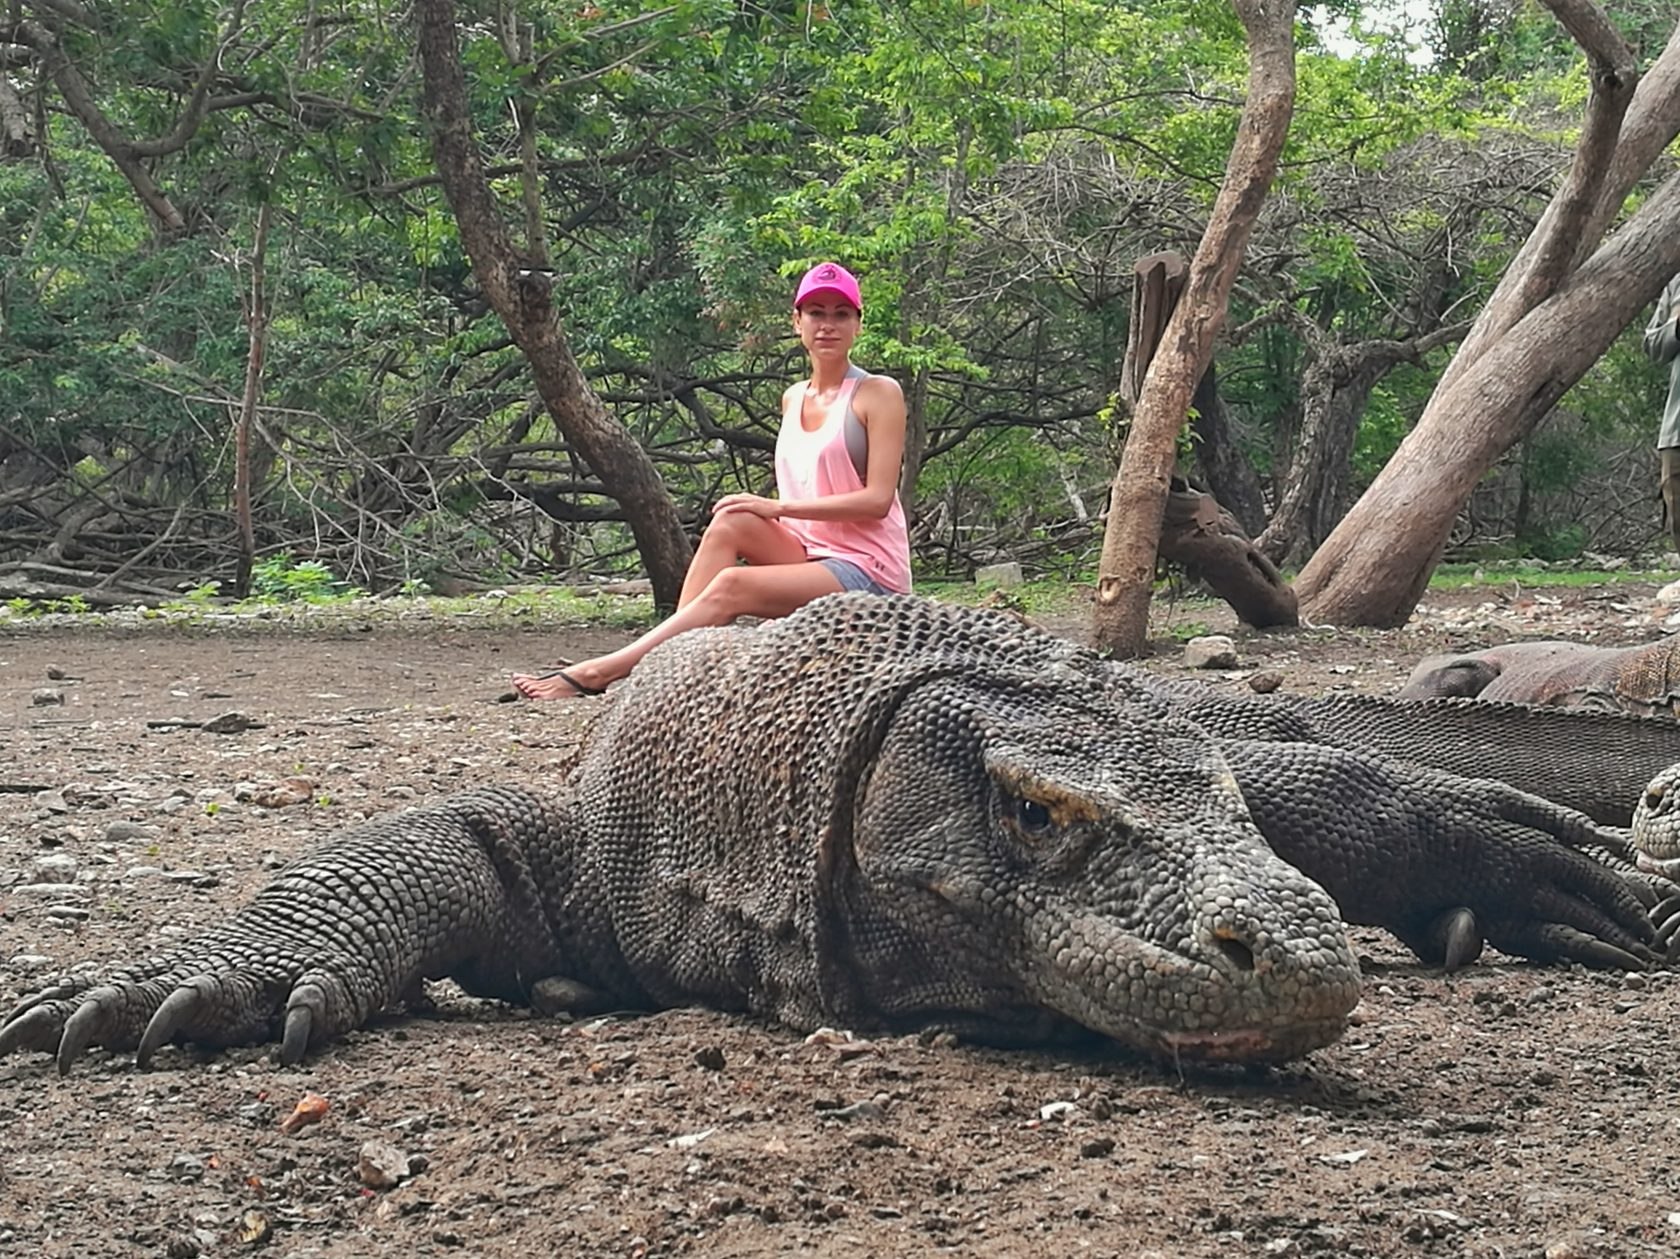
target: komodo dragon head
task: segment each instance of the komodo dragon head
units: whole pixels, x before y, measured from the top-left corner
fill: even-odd
[[[1359,995],[1360,975],[1336,907],[1323,889],[1272,853],[1249,816],[1232,774],[1205,734],[1080,669],[1051,667],[1036,675],[986,668],[957,671],[914,686],[898,698],[855,789],[848,848],[835,882],[843,884],[852,959],[882,1013],[950,1023],[977,1036],[1008,1041],[1043,1036],[1046,1012],[1149,1052],[1201,1060],[1282,1060],[1335,1041]]]
[[[1660,875],[1670,880],[1680,881],[1680,763],[1665,769],[1655,776],[1640,798],[1632,818],[1632,837],[1638,867],[1648,873]]]

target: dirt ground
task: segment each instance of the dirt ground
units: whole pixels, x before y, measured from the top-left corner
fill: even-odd
[[[698,1010],[555,1022],[437,988],[434,1017],[390,1017],[292,1070],[254,1049],[207,1056],[167,1049],[150,1072],[96,1050],[64,1081],[39,1054],[0,1061],[0,1255],[115,1256],[739,1255],[1257,1256],[1307,1254],[1519,1256],[1674,1255],[1680,1247],[1680,1077],[1674,1072],[1680,984],[1669,972],[1625,977],[1490,958],[1452,979],[1418,966],[1382,933],[1355,932],[1367,988],[1347,1037],[1283,1069],[1184,1071],[1118,1053],[1007,1052],[905,1038],[843,1042]],[[308,632],[241,621],[182,627],[0,623],[0,1010],[61,969],[144,954],[221,918],[288,856],[362,817],[481,783],[559,774],[593,705],[496,704],[506,670],[620,641],[606,632],[480,628],[435,617],[340,619]],[[1237,688],[1255,668],[1277,669],[1288,689],[1390,691],[1423,652],[1525,636],[1642,642],[1670,628],[1652,585],[1532,593],[1509,585],[1430,600],[1401,632],[1237,633],[1243,667],[1217,679]],[[1232,626],[1215,605],[1161,604],[1160,624]],[[289,1136],[278,1125],[307,1092],[328,1100],[326,1118]],[[405,1176],[395,1188],[369,1187],[358,1165],[368,1142],[395,1148],[371,1160]],[[191,725],[233,709],[262,727],[220,735]],[[1181,668],[1166,650],[1150,667]]]

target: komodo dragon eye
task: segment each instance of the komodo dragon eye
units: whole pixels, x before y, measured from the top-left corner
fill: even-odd
[[[1012,817],[1022,830],[1031,835],[1038,835],[1048,830],[1053,822],[1049,808],[1041,802],[1023,797],[1016,797],[1012,802]]]

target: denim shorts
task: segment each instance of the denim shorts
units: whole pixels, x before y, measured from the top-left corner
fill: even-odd
[[[815,561],[829,570],[839,583],[844,592],[861,592],[885,595],[893,593],[869,576],[861,567],[850,561],[832,557],[823,557]]]

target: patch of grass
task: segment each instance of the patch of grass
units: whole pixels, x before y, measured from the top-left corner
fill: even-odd
[[[1567,588],[1584,586],[1667,582],[1673,578],[1673,572],[1631,568],[1607,569],[1599,567],[1554,567],[1530,560],[1503,560],[1481,563],[1456,563],[1440,565],[1431,577],[1429,590],[1449,591],[1482,586],[1493,586],[1514,581],[1526,586]]]
[[[1212,632],[1211,628],[1207,623],[1199,621],[1187,621],[1164,626],[1167,637],[1179,643],[1187,643],[1192,639],[1208,635]]]
[[[1006,589],[992,582],[979,583],[950,580],[917,580],[914,593],[939,602],[961,606],[1001,606],[1026,615],[1049,615],[1075,612],[1089,605],[1088,588],[1079,583],[1057,578],[1039,578]]]

